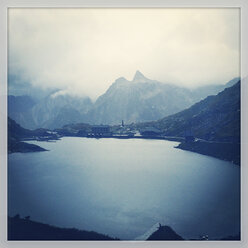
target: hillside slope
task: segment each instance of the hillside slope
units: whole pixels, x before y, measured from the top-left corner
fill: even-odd
[[[226,89],[215,96],[210,96],[199,102],[187,109],[176,114],[166,117],[158,121],[147,124],[145,125],[152,125],[162,130],[166,136],[184,136],[190,133],[195,137],[210,141],[233,142],[240,143],[240,81],[231,87]]]
[[[41,147],[36,145],[23,142],[23,140],[28,139],[35,139],[38,137],[44,137],[48,140],[49,139],[57,139],[57,136],[44,129],[30,130],[24,128],[18,124],[13,120],[10,118],[8,118],[8,153],[19,152],[28,152],[47,151]]]

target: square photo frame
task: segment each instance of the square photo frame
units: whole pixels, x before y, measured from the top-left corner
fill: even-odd
[[[55,1],[42,0],[37,2],[23,1],[2,1],[0,7],[0,38],[1,42],[0,51],[0,124],[1,206],[0,247],[229,247],[247,247],[248,218],[247,187],[247,135],[248,63],[247,33],[248,27],[248,5],[245,0],[207,1],[186,0],[166,1],[159,0],[151,1],[125,1],[69,0]],[[176,109],[163,115],[170,117],[204,100],[210,95],[217,95],[229,88],[228,98],[221,98],[214,107],[227,104],[229,110],[236,107],[227,103],[235,94],[235,85],[240,80],[240,132],[239,143],[234,135],[230,138],[225,125],[219,130],[223,130],[218,138],[209,132],[204,137],[195,132],[193,119],[188,122],[190,126],[177,135],[173,128],[166,131],[161,126],[164,122],[150,125],[163,117],[130,117],[118,115],[121,108],[114,108],[109,112],[103,112],[104,101],[97,99],[107,91],[113,91],[124,84],[147,83],[149,89],[125,89],[128,93],[121,92],[115,100],[111,99],[111,106],[123,105],[131,102],[133,92],[141,92],[142,98],[149,98],[148,105],[156,103],[150,101],[151,95],[163,91],[164,87],[153,89],[163,81],[179,82],[177,90],[169,93],[176,97],[178,90],[183,91],[173,105],[187,94],[192,104],[185,101]],[[185,154],[195,154],[193,162],[205,155],[202,169],[190,168],[201,173],[207,173],[205,167],[214,157],[221,161],[219,166],[229,166],[225,173],[216,167],[206,178],[208,184],[202,191],[194,194],[207,194],[198,199],[199,207],[195,205],[198,201],[189,194],[198,184],[186,184],[189,190],[163,197],[162,188],[170,188],[171,183],[182,180],[178,175],[189,172],[180,166],[183,162],[178,160],[175,166],[179,166],[177,170],[165,170],[155,164],[165,156],[159,145],[165,139],[173,145],[166,155],[178,156],[174,147],[179,145]],[[222,213],[240,219],[240,231],[238,239],[233,233],[216,238],[200,230],[205,228],[199,226],[199,233],[191,236],[186,232],[182,234],[176,213],[186,209],[182,217],[187,222],[187,203],[195,212],[200,224],[202,210],[208,223],[214,220],[225,223],[222,228],[227,228],[233,221],[221,217]],[[216,14],[205,20],[208,30],[216,24],[224,23],[223,30],[219,29],[218,39],[222,42],[228,29],[234,30],[240,35],[219,46],[211,41],[210,30],[207,37],[195,34],[191,27],[199,32],[198,22],[203,18],[200,12],[195,19],[179,28],[181,22],[175,16],[168,14],[164,21],[177,23],[176,32],[169,28],[162,36],[164,11],[188,11],[187,16],[192,16],[191,12],[215,10]],[[32,152],[37,149],[51,150],[57,142],[52,141],[66,137],[68,142],[63,147],[74,147],[69,137],[76,137],[87,140],[84,148],[80,147],[77,155],[70,156],[70,152],[61,150],[59,162],[52,164],[54,157],[44,156],[50,166],[54,166],[54,171],[45,175],[38,157],[32,158]],[[95,151],[100,151],[96,170],[89,169],[82,172],[75,167],[75,171],[65,165],[63,169],[67,176],[78,175],[73,179],[82,189],[74,188],[55,165],[66,160],[68,156],[72,159],[94,158]],[[215,77],[205,73],[205,83],[193,98],[194,84],[190,85],[190,95],[182,81],[195,82],[201,77],[186,72],[197,65],[197,58],[185,61],[181,61],[197,51],[205,58],[211,57],[211,61],[204,61],[203,67],[212,69]],[[32,229],[40,232],[42,223],[46,225],[41,228],[63,228],[55,231],[58,237],[68,230],[74,232],[73,237],[77,237],[79,230],[94,231],[83,235],[102,235],[106,238],[80,240],[80,238],[49,238],[41,240],[37,238],[27,238],[17,235],[29,235]],[[66,101],[62,112],[50,123],[55,112],[44,122],[48,108],[41,109],[41,103],[36,109],[38,114],[31,108],[27,115],[21,108],[25,108],[40,101],[50,106],[59,103],[54,101],[49,102],[48,95],[52,100],[59,96]],[[64,120],[64,116],[69,116],[73,124],[84,122],[78,117],[78,109],[66,108],[70,106],[82,106],[89,109],[96,103],[94,112],[85,112],[84,119],[87,126],[60,128],[70,124]],[[99,161],[106,158],[106,154],[116,154],[115,163],[107,172],[101,166]],[[218,214],[211,216],[213,199],[208,199],[208,191],[223,201],[218,207]],[[224,21],[217,15],[220,10],[233,10],[238,13],[238,23],[233,21],[224,11]],[[160,195],[164,200],[162,206],[170,208],[171,219],[169,214],[160,221],[162,207],[155,204]],[[174,76],[178,68],[174,68],[173,60],[165,61],[160,50],[169,55],[178,55],[174,60],[179,62],[178,76]],[[237,158],[236,146],[220,149],[214,142],[239,144],[241,156]],[[227,62],[230,58],[235,59],[239,78],[235,83],[225,79],[235,74],[234,64]],[[125,165],[125,157],[133,157],[132,150],[136,154],[140,152],[139,162],[131,162],[130,168]],[[67,221],[61,221],[61,204],[70,205],[71,212],[66,213]],[[212,91],[205,85],[218,79],[220,83],[218,91]],[[185,205],[171,206],[168,199],[185,199]],[[73,20],[69,18],[75,14],[66,14],[73,11],[84,11],[86,18],[81,21],[79,12]],[[155,234],[161,236],[173,235],[167,240],[157,239],[145,240]],[[70,40],[90,39],[80,52],[81,42],[70,43]],[[100,146],[88,143],[97,140],[99,144],[104,138],[113,142]],[[35,208],[53,209],[50,216],[46,217],[47,212],[40,212],[41,218]],[[78,194],[91,202],[76,201],[77,204],[70,203]],[[131,144],[127,143],[118,150],[116,141],[136,141]],[[200,178],[191,177],[195,171],[186,180],[194,182],[204,181],[204,177]],[[83,188],[88,185],[80,182],[79,177],[90,184],[90,190],[84,192]],[[84,97],[90,94],[91,100],[78,101],[78,94]],[[137,105],[144,106],[147,101],[143,100],[131,106],[132,111]],[[218,77],[218,68],[227,73],[226,77]],[[47,202],[42,201],[42,194],[51,193]],[[143,175],[136,166],[141,163],[145,166],[141,169],[148,174]],[[89,83],[80,89],[80,77]],[[143,140],[147,143],[141,150],[135,150]],[[101,72],[105,85],[97,85]],[[153,61],[153,69],[149,70],[148,55]],[[30,95],[36,102],[30,103],[28,98],[16,98]],[[143,11],[138,20],[132,11]],[[208,116],[203,116],[200,122],[207,125]],[[197,151],[197,141],[203,146],[204,151]],[[215,182],[214,171],[221,178],[219,183]],[[162,183],[162,177],[169,174],[166,185]],[[231,187],[226,190],[222,184],[226,186],[234,184],[238,191]],[[66,87],[71,79],[76,81],[71,87]],[[80,228],[79,221],[84,221],[86,228]],[[185,51],[179,41],[189,45]],[[80,64],[83,55],[90,59]],[[152,146],[156,151],[155,156],[149,152]],[[74,217],[81,211],[86,211],[85,215]],[[159,178],[153,181],[147,180],[148,176]],[[147,216],[148,211],[153,209],[155,214]],[[140,190],[140,194],[133,193],[136,187]],[[61,38],[65,38],[65,43],[57,43]],[[180,117],[170,125],[180,123]],[[121,168],[115,169],[116,161],[120,164]],[[76,32],[80,26],[85,33]],[[44,180],[45,187],[36,182]],[[237,165],[233,171],[230,162]],[[33,200],[29,210],[26,204]],[[231,85],[223,87],[223,82],[227,82]],[[44,36],[44,26],[49,35]],[[82,73],[82,68],[86,68],[88,73]],[[152,163],[155,167],[152,171],[149,167]],[[218,193],[214,193],[214,187],[218,187]],[[12,101],[8,100],[10,95],[14,95]],[[101,187],[92,186],[93,181]],[[190,229],[192,224],[188,223],[186,229]],[[217,68],[211,67],[214,60]],[[54,183],[54,178],[59,178],[59,182]],[[92,223],[86,225],[88,217]],[[222,118],[222,112],[215,121]],[[10,229],[16,236],[10,236]],[[65,52],[66,56],[61,56],[61,51]],[[169,69],[165,71],[163,62]],[[182,190],[179,185],[174,190]],[[21,198],[26,194],[31,198]],[[99,206],[96,210],[92,210],[95,205]],[[131,199],[123,197],[126,193]],[[233,129],[232,120],[228,120]],[[26,166],[26,172],[20,166]],[[130,208],[130,202],[136,206]],[[32,38],[29,33],[36,33]],[[24,161],[31,161],[27,166]],[[237,179],[232,177],[237,172]],[[92,195],[99,197],[93,200]],[[90,34],[97,31],[96,36]],[[81,149],[88,150],[84,154]],[[9,113],[13,110],[10,120]],[[194,67],[202,73],[199,67]],[[121,228],[118,232],[118,222]],[[119,26],[122,31],[118,34]],[[150,204],[146,209],[145,203]],[[67,95],[74,96],[67,99]],[[239,204],[235,204],[239,197]],[[155,114],[152,110],[149,115]],[[209,94],[203,92],[209,90]]]

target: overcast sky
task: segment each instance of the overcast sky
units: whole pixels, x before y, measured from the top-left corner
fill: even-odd
[[[118,78],[122,76],[131,81],[136,70],[140,70],[146,77],[163,82],[168,82],[191,87],[200,85],[226,82],[239,75],[239,9],[234,9],[9,9],[9,75],[16,75],[20,82],[25,81],[37,86],[61,88],[71,93],[86,95],[95,98],[101,94]]]

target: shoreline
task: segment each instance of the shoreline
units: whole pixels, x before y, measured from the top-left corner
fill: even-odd
[[[60,139],[64,137],[71,137],[95,139],[100,139],[104,138],[106,139],[110,138],[117,139],[133,139],[156,140],[165,140],[170,141],[179,142],[179,144],[173,148],[175,148],[200,154],[220,159],[224,161],[228,161],[240,166],[240,144],[238,143],[219,142],[215,141],[208,141],[200,140],[189,142],[185,142],[185,138],[181,137],[167,136],[137,136],[117,135],[111,136],[107,135],[91,136],[66,135],[54,139],[46,138],[39,139],[41,138],[36,138],[24,139],[21,141],[30,141],[51,142],[55,142]],[[34,150],[35,152],[39,150]],[[46,151],[45,149],[42,151]],[[18,151],[21,152],[23,151]]]
[[[189,143],[183,142],[181,143],[177,146],[175,148],[187,151],[194,152],[199,154],[208,156],[223,160],[224,161],[228,161],[236,165],[240,166],[240,143],[230,143],[212,142],[200,141],[197,141],[193,142],[187,142]]]

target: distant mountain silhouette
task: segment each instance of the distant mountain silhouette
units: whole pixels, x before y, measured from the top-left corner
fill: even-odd
[[[40,100],[35,101],[31,98],[27,96],[8,96],[9,109],[8,110],[8,116],[19,123],[26,128],[32,129],[41,128],[48,128],[52,129],[58,127],[60,127],[69,123],[75,123],[80,122],[84,120],[84,116],[91,107],[93,102],[87,97],[83,98],[75,97],[67,95],[60,95],[58,91],[57,93],[53,93]]]

